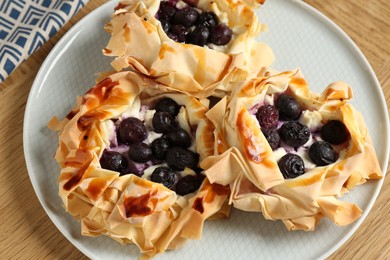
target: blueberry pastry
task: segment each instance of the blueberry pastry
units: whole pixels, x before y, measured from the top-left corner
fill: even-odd
[[[188,239],[201,239],[203,222],[210,217],[216,218],[227,217],[228,208],[225,202],[229,193],[229,187],[209,183],[199,165],[199,161],[213,154],[215,149],[213,130],[213,125],[204,116],[208,109],[208,100],[195,98],[179,93],[170,93],[164,86],[140,74],[133,72],[120,72],[106,77],[79,99],[74,109],[61,121],[55,117],[49,122],[49,127],[59,132],[59,144],[55,157],[61,168],[59,180],[59,193],[65,208],[72,215],[81,221],[82,235],[93,236],[106,235],[124,244],[133,243],[137,245],[145,256],[150,257],[165,250],[178,248]]]
[[[229,82],[233,79],[242,78],[242,72],[246,75],[257,72],[259,68],[270,65],[274,58],[272,50],[265,44],[253,40],[267,27],[259,22],[251,7],[260,5],[260,2],[250,0],[246,1],[204,0],[195,1],[187,0],[143,0],[121,1],[116,8],[115,13],[105,27],[106,31],[112,36],[107,45],[103,50],[104,55],[115,57],[111,64],[118,71],[129,68],[155,78],[158,82],[170,86],[174,83],[175,88],[188,94],[205,97],[212,94],[224,96],[227,85],[220,82]]]
[[[355,204],[336,199],[358,185],[364,183],[369,179],[380,179],[382,174],[373,145],[362,117],[348,102],[352,97],[352,88],[342,81],[330,84],[320,95],[310,91],[304,78],[299,69],[280,73],[267,71],[260,77],[254,78],[240,84],[230,96],[223,99],[207,112],[207,116],[215,126],[215,134],[224,145],[217,155],[211,156],[202,161],[201,165],[211,183],[230,186],[231,190],[229,201],[237,208],[247,211],[261,212],[266,219],[281,220],[289,230],[313,230],[321,218],[325,217],[342,226],[355,221],[361,214],[360,208]],[[223,167],[224,171],[215,171]]]

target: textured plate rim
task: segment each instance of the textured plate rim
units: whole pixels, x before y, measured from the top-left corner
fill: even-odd
[[[49,209],[45,203],[42,196],[39,195],[40,193],[39,185],[33,175],[33,165],[31,157],[29,153],[26,140],[28,135],[29,121],[29,116],[28,112],[31,105],[33,103],[34,95],[40,92],[40,87],[44,84],[47,74],[50,70],[52,63],[56,58],[56,54],[61,52],[61,46],[66,45],[73,37],[77,37],[78,33],[82,30],[83,25],[90,19],[94,20],[98,16],[101,11],[109,6],[113,5],[113,1],[108,1],[108,2],[98,7],[84,17],[68,30],[62,38],[57,43],[50,52],[41,66],[31,88],[27,101],[25,110],[23,132],[23,150],[29,177],[36,195],[46,213],[57,228],[67,239],[70,242],[79,250],[90,259],[95,258],[91,251],[76,239],[72,238],[72,236],[59,220]]]
[[[98,16],[101,11],[109,6],[113,5],[113,1],[109,1],[94,10],[79,21],[62,37],[49,53],[42,65],[32,85],[28,98],[25,110],[23,132],[23,147],[26,164],[30,180],[36,195],[46,213],[57,228],[67,239],[70,242],[87,257],[92,259],[94,256],[91,251],[76,239],[72,238],[72,236],[59,220],[49,209],[45,203],[40,193],[39,185],[33,175],[33,165],[31,156],[28,152],[27,142],[29,125],[29,116],[28,112],[34,99],[34,95],[40,92],[40,88],[44,84],[47,73],[49,73],[53,62],[56,58],[56,54],[61,52],[61,46],[65,45],[82,30],[83,25],[88,20],[94,20],[94,17]],[[310,5],[300,0],[289,0],[298,5],[305,11],[311,14],[342,40],[346,46],[352,49],[354,53],[358,55],[359,60],[371,78],[375,83],[375,88],[376,94],[379,98],[381,103],[381,107],[386,117],[385,127],[386,129],[386,145],[385,158],[389,157],[390,148],[389,143],[390,128],[389,117],[385,99],[379,82],[374,71],[364,55],[359,48],[347,34],[336,24],[326,16]],[[351,224],[350,230],[332,247],[323,253],[319,258],[323,259],[327,258],[343,245],[357,230],[370,212],[378,196],[383,184],[388,165],[388,161],[381,162],[381,166],[384,176],[381,180],[377,181],[375,191],[368,203],[361,216],[355,223]]]

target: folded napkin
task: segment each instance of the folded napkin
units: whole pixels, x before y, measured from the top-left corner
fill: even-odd
[[[0,0],[0,83],[21,63],[25,60],[60,29],[74,14],[88,2],[88,0],[4,0]]]

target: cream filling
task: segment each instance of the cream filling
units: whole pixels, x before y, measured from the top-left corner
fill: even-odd
[[[304,111],[303,111],[298,121],[302,124],[307,126],[310,130],[311,132],[315,132],[321,128],[323,126],[322,121],[322,115],[321,113],[317,111],[312,111],[306,110]]]

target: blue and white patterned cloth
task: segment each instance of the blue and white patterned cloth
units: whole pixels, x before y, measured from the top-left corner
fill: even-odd
[[[21,63],[26,59],[61,28],[74,14],[88,2],[88,0],[0,0],[0,83]]]

